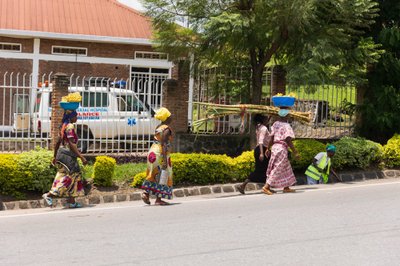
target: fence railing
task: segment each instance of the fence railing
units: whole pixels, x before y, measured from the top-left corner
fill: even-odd
[[[311,112],[312,118],[310,125],[304,125],[297,122],[291,122],[297,138],[315,138],[324,139],[337,138],[352,135],[354,131],[355,119],[356,90],[354,86],[316,85],[315,86],[286,84],[286,93],[294,92],[297,96],[297,100],[294,109],[300,111]],[[251,87],[251,75],[249,70],[245,68],[226,69],[216,68],[205,69],[197,70],[194,85],[194,89],[193,102],[199,102],[229,104],[249,103],[249,98]],[[239,115],[231,115],[225,117],[213,120],[206,123],[199,127],[192,127],[192,132],[204,134],[240,134],[240,124],[241,120]],[[270,105],[273,94],[275,84],[273,72],[273,67],[265,69],[263,77],[262,100],[262,104]],[[192,122],[206,117],[206,107],[199,105],[193,105]],[[250,123],[246,123],[246,132],[249,132]]]
[[[132,72],[130,78],[124,79],[101,77],[86,77],[70,76],[69,92],[79,92],[83,98],[78,111],[78,120],[75,127],[79,138],[78,146],[85,153],[136,153],[140,154],[147,151],[153,140],[154,129],[158,123],[154,118],[154,111],[162,106],[162,87],[165,80],[169,77],[169,73],[154,73]],[[32,84],[32,74],[6,73],[1,74],[0,87],[0,152],[19,152],[33,149],[38,146],[45,148],[50,148],[51,136],[51,108],[52,85],[49,81],[53,78],[51,74],[41,76],[39,84]]]

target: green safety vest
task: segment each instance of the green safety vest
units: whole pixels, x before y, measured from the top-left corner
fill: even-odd
[[[324,169],[325,167],[327,159],[328,161],[328,163],[327,168],[325,173],[320,173],[314,165],[312,164],[308,167],[305,173],[308,176],[316,180],[320,180],[321,176],[322,176],[324,184],[328,182],[329,173],[330,173],[331,160],[329,160],[328,159],[327,153],[325,153],[323,157],[321,159],[319,164],[318,165],[319,168]]]

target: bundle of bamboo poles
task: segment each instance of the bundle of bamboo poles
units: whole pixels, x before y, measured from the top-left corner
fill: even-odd
[[[248,104],[229,105],[199,102],[192,102],[195,104],[206,107],[206,113],[207,117],[194,122],[194,126],[197,127],[206,122],[207,121],[226,116],[231,115],[241,115],[243,121],[245,114],[262,114],[270,116],[278,116],[279,108],[277,107],[260,105]],[[302,112],[291,110],[288,117],[301,123],[306,124],[310,123],[311,117],[311,112]]]

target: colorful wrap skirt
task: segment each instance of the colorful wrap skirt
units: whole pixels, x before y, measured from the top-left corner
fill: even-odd
[[[141,188],[151,195],[162,198],[167,199],[172,199],[173,184],[172,173],[172,168],[170,156],[169,152],[167,152],[167,169],[165,169],[167,176],[166,182],[160,183],[161,175],[162,170],[161,167],[163,163],[162,149],[161,144],[155,142],[151,147],[148,154],[147,158],[147,162],[146,179],[143,183]]]
[[[58,197],[75,197],[84,196],[84,189],[80,172],[70,173],[67,167],[60,163],[57,163],[58,170],[55,178],[53,182],[51,190],[48,192],[51,194]]]
[[[288,156],[288,146],[284,143],[278,142],[273,144],[271,151],[271,156],[268,167],[267,174],[267,179],[266,183],[270,185],[271,187],[280,188],[288,187],[296,183],[296,179],[291,166]]]

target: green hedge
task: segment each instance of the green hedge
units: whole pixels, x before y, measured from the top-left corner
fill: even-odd
[[[376,164],[380,162],[382,158],[382,153],[383,149],[381,145],[372,141],[361,138],[344,137],[338,141],[333,144],[337,147],[336,153],[332,161],[334,167],[338,169],[351,168],[358,168],[365,169]]]
[[[115,174],[116,160],[113,158],[106,156],[97,156],[96,159],[94,166],[93,173],[92,177],[96,185],[108,187],[113,185],[113,178]]]
[[[396,167],[400,167],[400,135],[396,134],[392,137],[392,138],[388,140],[387,144],[383,147],[383,161],[385,165],[386,166],[390,168]]]
[[[312,162],[314,157],[320,152],[324,152],[326,149],[326,145],[318,141],[310,139],[311,140],[297,140],[293,141],[293,143],[297,151],[299,152],[300,158],[299,160],[295,160],[292,156],[291,160],[291,164],[294,170],[305,170]]]
[[[248,151],[235,158],[231,158],[225,155],[195,154],[186,154],[176,153],[171,155],[172,159],[175,186],[194,185],[202,185],[243,181],[254,168],[254,159],[252,151]],[[47,150],[38,148],[34,150],[17,155],[0,154],[0,193],[15,196],[19,198],[24,198],[24,192],[29,191],[43,192],[50,189],[56,170],[51,164],[52,152]],[[333,160],[333,166],[338,169],[353,168],[366,168],[380,163],[387,167],[400,167],[400,135],[394,135],[384,147],[377,143],[360,138],[345,137],[334,143],[337,147],[337,151]],[[98,156],[94,166],[85,166],[83,170],[86,177],[93,176],[95,184],[103,186],[111,186],[114,182],[127,181],[133,179],[132,186],[139,187],[147,174],[143,171],[147,164],[125,164],[116,166],[115,159],[105,156]],[[293,168],[297,170],[303,170],[311,163],[313,158],[317,153],[325,150],[325,144],[314,140],[295,140],[294,144],[300,153],[300,161],[291,160]]]

